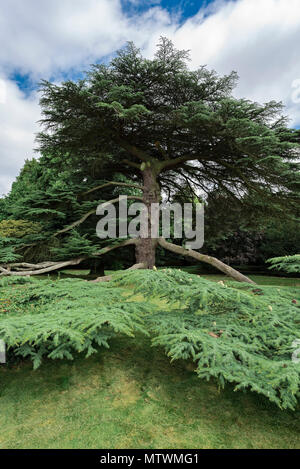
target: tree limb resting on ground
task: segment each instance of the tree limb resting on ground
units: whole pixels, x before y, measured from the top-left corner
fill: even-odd
[[[204,262],[213,266],[227,275],[240,282],[245,282],[255,284],[251,279],[237,271],[231,267],[225,264],[221,261],[213,257],[203,254],[197,252],[192,250],[188,250],[182,247],[168,242],[163,238],[159,238],[159,245],[165,249],[177,254],[180,255],[191,257],[201,262]]]
[[[89,256],[80,257],[66,261],[52,262],[47,262],[40,264],[30,264],[22,263],[25,264],[25,270],[20,271],[18,270],[12,270],[13,267],[19,269],[20,264],[12,264],[5,267],[0,267],[0,276],[27,276],[40,275],[44,274],[64,268],[69,266],[78,265],[85,260],[89,258]],[[104,248],[99,251],[94,253],[94,256],[100,256],[105,254],[113,250],[123,247],[131,245],[135,245],[137,243],[137,239],[128,239],[124,241],[115,245],[108,246]],[[33,270],[28,270],[29,264]]]

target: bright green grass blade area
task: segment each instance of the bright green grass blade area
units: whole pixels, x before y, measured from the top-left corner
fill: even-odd
[[[295,411],[281,411],[265,398],[252,393],[233,392],[229,384],[221,392],[213,381],[208,383],[198,379],[194,372],[183,362],[170,363],[161,350],[150,347],[150,340],[144,337],[113,339],[110,350],[102,349],[98,354],[88,359],[77,358],[74,362],[64,361],[47,361],[36,371],[32,371],[32,364],[28,362],[12,369],[0,368],[0,423],[1,427],[0,448],[152,448],[300,448],[300,408]]]
[[[300,287],[300,278],[274,277],[263,275],[249,275],[250,278],[259,285],[263,286],[273,286]],[[214,281],[225,281],[230,279],[226,276],[222,275],[216,275],[210,274],[212,275],[203,275],[203,277],[209,280]]]
[[[285,286],[300,287],[300,278],[292,277],[271,276],[265,275],[248,275],[251,279],[255,281],[258,285],[270,285]],[[200,274],[202,277],[212,281],[221,281],[230,280],[229,277],[221,274],[201,274],[200,270]],[[70,275],[79,277],[83,276],[87,276],[89,272],[88,270],[69,269],[69,270],[62,271],[63,275],[66,276]],[[193,274],[199,274],[199,266],[182,267],[181,269],[182,271]],[[112,271],[108,270],[104,272],[107,275],[112,275],[122,271]]]

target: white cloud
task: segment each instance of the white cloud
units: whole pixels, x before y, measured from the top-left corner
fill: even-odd
[[[296,104],[300,104],[300,78],[297,79],[292,82],[293,93],[292,91],[292,102]]]
[[[203,17],[203,12],[190,19],[176,31],[173,37],[177,46],[190,49],[193,65],[206,64],[221,73],[228,73],[233,69],[237,71],[240,77],[236,95],[263,102],[273,99],[283,101],[292,120],[291,124],[300,124],[300,107],[296,106],[292,99],[293,90],[292,83],[300,77],[300,58],[299,54],[300,34],[300,0],[239,0],[234,2],[217,2],[218,7],[211,16]]]
[[[5,91],[5,98],[4,102],[0,103],[0,139],[1,143],[0,158],[0,195],[7,192],[16,176],[18,171],[23,166],[24,159],[33,157],[34,135],[37,130],[37,126],[36,122],[39,118],[40,114],[37,98],[35,93],[28,97],[23,94],[19,89],[16,84],[8,80],[1,79],[2,86]]]
[[[141,44],[171,21],[166,11],[157,6],[133,18],[128,18],[121,7],[121,2],[116,0],[11,0],[7,2],[1,2],[0,11],[0,42],[6,46],[0,49],[0,67],[5,70],[17,67],[24,73],[29,73],[37,78],[49,76],[74,67],[79,68],[95,60],[110,54],[120,47],[128,40],[133,40]]]
[[[4,104],[6,100],[6,87],[7,89],[5,81],[2,79],[0,79],[0,104]]]
[[[173,39],[177,48],[191,49],[192,67],[207,64],[209,68],[214,68],[221,74],[235,69],[241,78],[235,95],[263,102],[273,99],[283,100],[294,125],[300,125],[300,105],[295,96],[299,98],[299,88],[295,84],[300,77],[299,45],[300,41],[300,0],[240,0],[232,1],[218,0],[182,24],[178,24],[178,17],[172,16],[158,4],[143,1],[152,6],[146,12],[128,16],[122,9],[120,0],[11,0],[0,4],[0,40],[5,46],[0,49],[0,73],[7,86],[7,104],[0,104],[0,133],[1,139],[0,162],[0,193],[8,188],[8,180],[12,180],[22,165],[24,159],[32,154],[33,133],[37,128],[35,122],[39,117],[36,95],[24,96],[9,79],[11,72],[27,73],[34,81],[44,77],[59,80],[63,72],[84,70],[90,63],[110,55],[128,40],[133,40],[150,57],[161,34]],[[131,0],[132,4],[142,3],[142,0]],[[0,103],[4,95],[0,85]]]

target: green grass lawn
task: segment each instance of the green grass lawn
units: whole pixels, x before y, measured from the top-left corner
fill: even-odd
[[[206,382],[197,377],[191,363],[180,361],[171,364],[161,349],[151,347],[150,340],[142,335],[133,339],[124,337],[112,339],[110,350],[102,349],[88,360],[79,356],[73,361],[59,361],[45,360],[37,371],[33,371],[31,362],[25,361],[9,367],[0,365],[0,448],[113,448],[127,449],[132,448],[164,449],[191,448],[300,448],[300,406],[294,411],[282,411],[262,396],[248,392],[234,392],[231,384],[220,390],[214,381]],[[299,283],[299,279],[282,279],[274,277],[257,277],[256,282],[266,284],[288,285],[291,280]],[[222,276],[214,276],[213,280],[220,280]]]
[[[213,382],[207,383],[199,380],[190,368],[183,362],[171,364],[161,351],[151,347],[148,339],[114,339],[109,350],[103,351],[87,360],[78,357],[74,362],[46,361],[38,371],[33,371],[31,363],[24,363],[11,369],[1,368],[0,400],[1,404],[0,424],[3,430],[0,436],[0,448],[9,448],[172,448],[300,448],[300,409],[295,411],[281,411],[265,398],[252,393],[233,392],[230,385],[221,391]]]
[[[259,285],[274,285],[283,286],[300,287],[300,278],[274,276],[260,275],[248,275],[251,279],[255,281]],[[68,275],[82,277],[88,275],[89,271],[87,270],[69,269],[62,272],[62,278],[68,276]],[[215,281],[223,281],[230,280],[230,277],[220,274],[199,274],[208,280]],[[180,270],[193,274],[198,274],[197,266],[193,266],[189,267],[184,267]],[[111,275],[117,272],[115,271],[108,270],[104,272],[107,275]]]
[[[273,286],[279,286],[296,287],[300,287],[300,279],[298,278],[277,277],[275,276],[273,277],[265,275],[249,275],[249,279],[250,278],[255,281],[258,285]],[[209,275],[203,275],[203,277],[209,280],[214,281],[218,281],[222,280],[225,281],[230,279],[226,275],[221,275],[207,274]]]

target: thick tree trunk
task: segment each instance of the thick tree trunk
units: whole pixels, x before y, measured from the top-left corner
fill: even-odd
[[[146,239],[140,238],[136,246],[136,263],[139,264],[143,264],[147,269],[151,269],[155,266],[156,258],[156,254],[157,240],[149,238],[144,238]]]
[[[141,238],[139,238],[136,247],[136,264],[145,264],[145,268],[152,269],[155,265],[157,243],[158,245],[158,239],[151,239],[151,204],[160,202],[160,188],[157,179],[157,172],[151,167],[147,166],[143,172],[143,183],[144,187],[143,198],[143,202],[147,209],[148,210],[147,225],[146,229]]]

